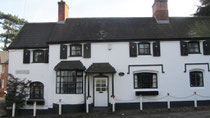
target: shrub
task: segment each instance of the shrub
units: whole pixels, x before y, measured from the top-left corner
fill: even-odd
[[[28,92],[27,92],[30,82],[31,81],[26,81],[25,79],[21,80],[19,78],[15,78],[13,75],[9,74],[8,73],[8,78],[7,91],[6,100],[5,98],[6,102],[6,107],[10,107],[14,104],[12,103],[16,103],[16,109],[19,109],[24,106],[26,101],[26,97],[28,96]]]

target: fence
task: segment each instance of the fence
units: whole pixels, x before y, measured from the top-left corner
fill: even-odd
[[[141,96],[141,95],[135,98],[136,99],[126,100],[121,100],[116,98],[112,98],[113,100],[112,107],[113,109],[114,107],[113,112],[115,112],[115,106],[116,102],[130,102],[135,101],[139,99],[139,107],[140,111],[143,111],[143,100],[151,101],[160,100],[167,98],[167,109],[170,110],[171,108],[171,99],[169,98],[180,99],[178,100],[189,98],[194,97],[194,106],[196,109],[198,105],[197,104],[198,99],[197,99],[198,97],[203,98],[210,98],[210,96],[203,96],[196,93],[198,92],[194,92],[193,94],[187,96],[181,97],[174,96],[169,93],[168,92],[166,96],[163,96],[159,98],[150,98]]]
[[[198,101],[198,97],[203,98],[210,98],[210,96],[205,96],[197,94],[197,92],[195,92],[192,94],[187,96],[181,97],[174,96],[169,93],[168,92],[166,96],[163,96],[159,98],[152,98],[144,97],[141,95],[133,99],[129,100],[124,100],[118,99],[114,97],[112,97],[112,112],[115,112],[116,111],[115,106],[116,102],[131,102],[135,101],[139,99],[139,110],[142,111],[143,111],[143,100],[151,101],[160,100],[167,98],[167,109],[170,110],[171,108],[171,100],[170,98],[182,100],[180,99],[184,99],[194,97],[194,107],[196,108],[198,107],[197,102]],[[66,103],[63,103],[61,99],[58,99],[60,100],[56,103],[59,105],[59,109],[58,114],[60,117],[62,114],[62,104],[64,104]],[[33,106],[33,117],[36,117],[37,116],[36,112],[36,108],[37,104],[35,100]],[[89,99],[87,96],[86,101],[86,113],[89,113]],[[12,117],[15,117],[15,111],[16,105],[17,104],[13,103],[12,110]],[[83,104],[84,104],[84,100],[83,102],[80,103]],[[78,104],[80,104],[79,102]]]

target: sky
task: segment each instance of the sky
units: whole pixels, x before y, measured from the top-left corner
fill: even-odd
[[[69,6],[69,16],[70,18],[79,17],[152,17],[152,6],[154,2],[154,0],[64,0]],[[9,13],[25,19],[30,22],[57,22],[58,18],[58,1],[61,1],[59,0],[0,0],[0,11],[5,13]],[[199,0],[168,0],[169,14],[170,17],[191,17],[194,12],[195,14],[197,7],[198,4],[199,6]]]

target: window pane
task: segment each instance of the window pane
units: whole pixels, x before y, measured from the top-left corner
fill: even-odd
[[[83,74],[83,72],[79,71],[77,72],[77,76],[82,76]]]
[[[82,88],[77,88],[76,91],[76,93],[80,94],[81,92],[82,94]]]
[[[96,88],[96,91],[100,91],[100,88]]]
[[[146,55],[150,54],[150,44],[146,43],[139,43],[139,55]]]
[[[198,71],[193,71],[195,72],[190,72],[190,83],[191,87],[202,87],[203,85],[203,73]]]
[[[200,51],[199,46],[199,42],[190,42],[188,43],[189,53],[199,53],[199,49]]]
[[[55,72],[57,73],[57,76],[60,76],[60,71]]]
[[[102,88],[102,91],[106,91],[106,88]]]
[[[44,51],[42,50],[34,50],[33,54],[34,53],[33,57],[34,56],[33,58],[34,62],[44,62]]]
[[[72,48],[71,46],[72,50],[76,50],[76,46],[72,46]]]
[[[82,83],[77,83],[77,87],[82,87]]]
[[[60,79],[61,82],[64,82],[64,78],[62,76]]]
[[[61,71],[61,76],[64,76],[64,71]]]
[[[82,46],[80,45],[72,45],[70,46],[71,48],[70,52],[71,50],[71,56],[81,56],[82,52]]]
[[[60,92],[60,94],[71,94],[82,93],[83,83],[83,78],[82,76],[78,76],[77,78],[76,73],[76,71],[61,71],[61,75],[57,77],[56,83],[57,89],[56,91]],[[78,75],[80,75],[79,73]]]
[[[33,99],[42,99],[43,98],[43,94],[44,88],[42,83],[40,82],[34,82],[30,84],[30,98]]]
[[[137,73],[139,74],[135,74],[134,77],[134,87],[137,88],[157,88],[157,75],[153,73]]]
[[[84,78],[80,77],[77,77],[77,82],[82,82],[82,79]]]

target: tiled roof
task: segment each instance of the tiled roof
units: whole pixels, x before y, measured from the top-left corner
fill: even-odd
[[[37,47],[48,47],[47,43],[57,43],[80,42],[84,42],[91,41],[95,42],[114,41],[120,41],[143,40],[169,40],[198,39],[210,39],[210,29],[209,31],[210,23],[210,17],[173,17],[169,18],[169,24],[158,24],[154,18],[150,17],[148,18],[70,18],[65,21],[65,24],[53,23],[38,23],[26,24],[20,32],[17,37],[11,45],[10,48],[22,48],[26,47],[30,48]]]
[[[93,63],[86,71],[86,73],[116,73],[116,71],[114,67],[108,63]]]
[[[54,70],[58,71],[59,70],[85,70],[86,69],[84,65],[79,61],[63,61],[59,62],[55,67]]]
[[[47,43],[51,34],[52,30],[53,30],[56,23],[28,23],[30,24],[25,24],[23,28],[21,30],[17,36],[13,41],[9,47],[10,49],[15,48],[39,48],[48,47],[48,45]]]

